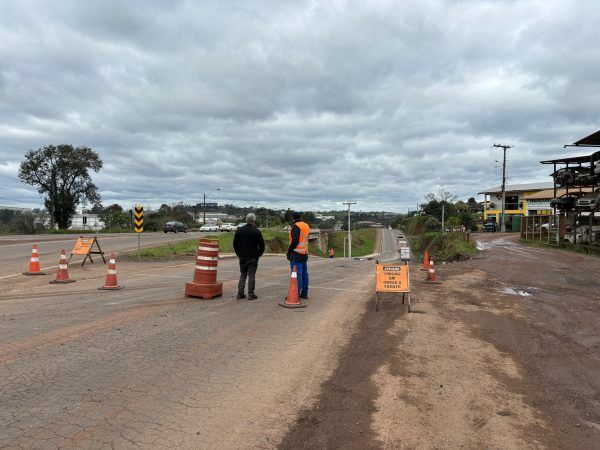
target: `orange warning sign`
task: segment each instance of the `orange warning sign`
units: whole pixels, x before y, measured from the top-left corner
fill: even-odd
[[[376,264],[376,292],[410,292],[409,277],[409,265],[381,264]]]
[[[77,241],[74,247],[71,252],[71,254],[82,255],[87,255],[90,251],[95,240],[95,238],[86,238],[80,237]]]
[[[88,258],[92,264],[93,263],[92,254],[100,255],[104,263],[107,263],[104,257],[104,253],[101,249],[98,241],[96,237],[88,238],[81,236],[77,241],[71,252],[68,262],[69,260],[69,263],[73,255],[83,255],[86,257],[83,259],[82,266],[83,266]],[[96,245],[98,251],[92,251],[94,244]]]

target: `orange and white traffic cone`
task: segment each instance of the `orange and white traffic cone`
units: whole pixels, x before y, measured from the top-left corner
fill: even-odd
[[[298,287],[297,272],[296,267],[293,267],[291,274],[287,297],[283,300],[279,302],[279,305],[288,308],[300,308],[307,307],[307,303],[300,303],[298,295]]]
[[[75,282],[75,280],[70,280],[68,272],[68,264],[65,252],[65,249],[61,250],[61,254],[55,280],[48,282],[54,284],[63,284]]]
[[[110,256],[107,274],[105,279],[105,283],[103,287],[97,288],[100,290],[118,290],[124,287],[118,285],[117,276],[115,255],[111,254]]]
[[[33,244],[32,252],[30,260],[29,265],[28,271],[23,273],[23,275],[45,275],[46,273],[41,271],[41,266],[40,266],[38,249],[37,244]]]
[[[430,262],[426,280],[425,279],[424,283],[431,284],[439,284],[439,283],[436,278],[434,263],[433,259],[431,259]]]
[[[421,269],[419,270],[425,271],[429,270],[430,266],[430,258],[428,249],[425,249],[423,259],[423,265]]]

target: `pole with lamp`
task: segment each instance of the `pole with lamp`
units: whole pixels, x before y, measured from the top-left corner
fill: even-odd
[[[206,193],[203,194],[203,225],[206,225],[206,198],[211,194],[216,191],[220,191],[222,189],[218,188],[217,188],[212,191],[211,190],[208,194]]]
[[[358,203],[356,202],[341,202],[344,204],[348,206],[348,258],[351,259],[352,257],[352,245],[351,224],[351,205]]]

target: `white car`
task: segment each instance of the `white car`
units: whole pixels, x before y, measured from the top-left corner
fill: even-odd
[[[235,231],[236,230],[236,226],[232,223],[223,223],[219,228],[221,232]]]
[[[201,232],[217,232],[219,231],[219,227],[216,225],[208,224],[204,224],[200,229]]]

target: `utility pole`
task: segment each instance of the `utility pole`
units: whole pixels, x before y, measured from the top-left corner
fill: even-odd
[[[205,192],[203,195],[203,225],[207,224],[206,223],[206,199],[207,195]],[[220,192],[220,188],[216,188],[215,190]],[[211,191],[208,195],[210,195],[210,194],[215,191]]]
[[[442,203],[442,214],[441,218],[442,218],[441,222],[442,224],[442,232],[443,234],[445,230],[444,226],[445,216],[445,203]]]
[[[348,206],[348,256],[350,260],[352,257],[352,245],[351,224],[351,205],[356,204],[356,202],[341,202],[344,204]]]
[[[497,144],[494,143],[493,146],[494,147],[503,149],[503,158],[502,181],[502,202],[501,225],[501,232],[506,232],[505,221],[505,209],[506,187],[506,150],[514,147],[509,145]]]

